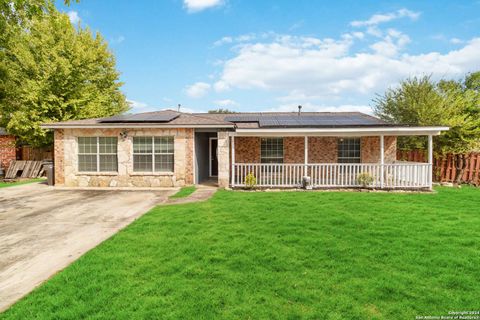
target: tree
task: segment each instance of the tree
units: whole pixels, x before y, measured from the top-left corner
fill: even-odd
[[[35,146],[39,146],[51,143],[52,139],[51,134],[40,128],[40,123],[108,116],[124,112],[129,108],[124,96],[120,90],[119,74],[115,68],[115,59],[100,34],[93,35],[89,29],[73,26],[66,15],[58,12],[48,1],[47,6],[41,14],[32,15],[27,27],[16,31],[15,37],[5,38],[5,49],[0,59],[0,71],[3,75],[0,90],[0,126],[6,127],[9,132],[18,136],[20,140]]]
[[[220,108],[216,109],[208,110],[208,113],[214,114],[229,113],[238,113],[236,112],[225,108]]]
[[[455,155],[456,163],[458,169],[456,181],[459,182],[466,164],[464,154],[477,148],[480,140],[480,72],[469,74],[461,81],[445,80],[435,82],[429,77],[413,78],[402,81],[398,88],[388,89],[383,96],[378,96],[374,101],[374,114],[388,122],[399,123],[408,125],[427,126],[441,125],[450,127],[449,131],[442,133],[439,137],[435,137],[435,152],[441,155],[451,153]],[[401,137],[398,144],[402,148],[416,148],[425,146],[425,139],[410,137]]]

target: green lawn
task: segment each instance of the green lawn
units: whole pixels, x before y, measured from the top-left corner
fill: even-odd
[[[480,189],[465,187],[461,189],[438,188],[436,194],[408,194],[345,192],[239,192],[219,191],[210,201],[156,208],[61,272],[0,316],[4,319],[78,319],[82,318],[109,319],[161,318],[175,319],[413,319],[419,315],[445,315],[449,311],[480,310]]]
[[[174,199],[177,198],[182,198],[187,197],[197,190],[195,186],[185,186],[187,187],[182,187],[178,192],[171,196],[169,197]]]
[[[36,178],[38,179],[20,180],[22,181],[10,182],[4,182],[0,180],[0,188],[2,188],[14,186],[26,184],[43,181],[47,181],[43,178]]]

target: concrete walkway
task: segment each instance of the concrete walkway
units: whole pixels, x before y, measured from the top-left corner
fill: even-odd
[[[138,191],[72,190],[60,190],[41,184],[30,184],[0,189],[0,312],[2,311],[56,273],[66,267],[85,253],[126,226],[156,205],[164,202],[179,189]]]
[[[189,203],[194,202],[205,201],[212,197],[215,193],[217,191],[217,187],[205,186],[199,185],[201,186],[197,186],[197,189],[192,194],[188,196],[183,198],[179,198],[169,199],[163,204],[176,204]]]

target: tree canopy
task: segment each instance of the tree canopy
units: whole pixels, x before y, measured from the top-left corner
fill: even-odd
[[[124,96],[120,90],[119,74],[116,69],[115,58],[99,33],[94,34],[87,28],[72,25],[67,15],[57,11],[50,1],[36,0],[32,2],[17,0],[18,8],[4,18],[0,26],[6,30],[0,41],[0,125],[19,137],[21,141],[36,146],[51,143],[52,136],[39,127],[41,123],[108,116],[124,112],[129,108]],[[21,7],[24,3],[35,4],[34,6]],[[4,3],[0,10],[8,10]]]
[[[377,97],[374,101],[374,111],[375,115],[388,122],[400,123],[409,125],[430,126],[447,126],[451,129],[435,139],[436,152],[441,154],[450,153],[458,154],[471,151],[479,147],[480,135],[480,72],[467,74],[465,78],[459,81],[449,80],[434,81],[428,76],[403,80],[398,87],[389,89],[382,95]],[[418,138],[403,138],[398,140],[401,148],[414,148],[423,147],[426,139]]]
[[[232,113],[237,113],[237,112],[230,110],[226,108],[220,108],[216,109],[208,110],[208,113],[215,114]]]

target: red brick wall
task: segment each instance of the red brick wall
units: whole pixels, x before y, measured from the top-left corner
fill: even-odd
[[[309,137],[308,142],[308,163],[336,163],[338,154],[337,149],[337,137]]]
[[[304,137],[285,137],[283,142],[284,148],[284,163],[304,163]]]
[[[374,137],[361,137],[361,163],[380,163],[380,137],[372,136]],[[384,139],[385,161],[387,163],[393,163],[396,159],[396,146],[397,138],[394,136],[385,136]]]
[[[336,163],[338,155],[338,137],[308,137],[308,163]],[[237,163],[260,163],[260,137],[235,137],[235,158]],[[284,137],[284,163],[304,163],[304,137]],[[361,163],[378,163],[380,160],[380,137],[361,137]],[[396,161],[396,137],[392,136],[385,136],[385,162],[387,163]]]
[[[65,183],[64,168],[64,131],[60,129],[56,129],[54,132],[54,171],[55,185],[62,185]]]
[[[235,137],[235,163],[261,163],[260,152],[260,137]]]
[[[1,166],[5,169],[7,169],[11,162],[12,161],[16,159],[16,152],[15,137],[11,135],[7,135],[3,136],[0,136],[0,162]]]

